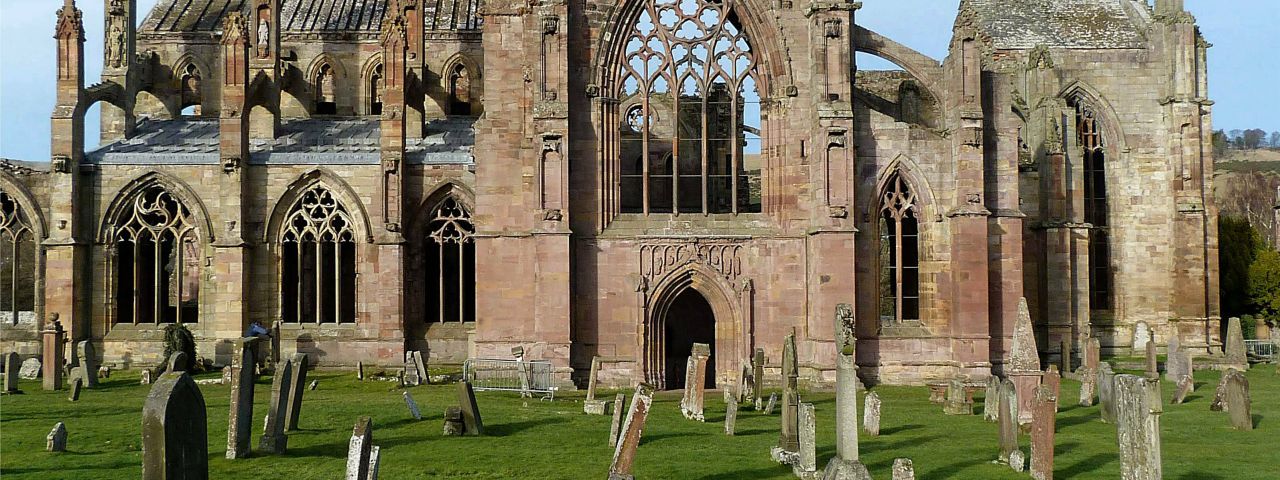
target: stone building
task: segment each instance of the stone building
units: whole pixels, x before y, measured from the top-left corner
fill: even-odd
[[[84,87],[83,28],[73,0],[57,14],[58,75],[51,162],[45,171],[8,163],[0,174],[0,252],[4,255],[4,347],[34,352],[40,325],[57,317],[75,339],[93,339],[108,364],[158,363],[162,324],[181,321],[193,329],[203,356],[226,363],[234,339],[252,322],[280,322],[285,352],[305,351],[322,365],[397,364],[406,349],[423,350],[436,362],[510,355],[512,346],[553,363],[558,381],[567,382],[601,355],[606,382],[646,381],[677,389],[692,342],[712,344],[711,379],[725,383],[759,347],[777,367],[784,336],[795,330],[802,375],[815,384],[834,379],[833,313],[838,302],[855,304],[861,373],[869,381],[905,383],[1003,372],[1021,296],[1028,299],[1046,360],[1094,335],[1112,352],[1127,353],[1147,331],[1162,345],[1173,335],[1206,354],[1218,348],[1217,217],[1212,198],[1211,102],[1206,97],[1205,41],[1178,0],[962,0],[947,58],[932,59],[856,23],[860,3],[842,0],[161,0],[136,29],[134,0],[106,0],[105,70],[99,82]],[[102,105],[102,148],[85,152],[84,114],[94,104]],[[855,53],[881,57],[900,67],[891,71],[858,71]]]

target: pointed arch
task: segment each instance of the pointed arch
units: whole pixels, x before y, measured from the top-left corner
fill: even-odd
[[[313,102],[313,113],[323,115],[337,114],[339,110],[339,83],[347,81],[347,76],[343,63],[334,58],[326,52],[319,55],[314,59],[308,68],[304,83],[310,86]]]
[[[37,240],[42,240],[48,238],[48,228],[43,211],[30,190],[17,178],[13,174],[0,169],[0,190],[10,195],[22,209],[31,225],[32,232]]]
[[[360,197],[351,186],[330,170],[322,168],[316,168],[301,175],[286,188],[272,209],[262,241],[267,244],[277,243],[282,234],[282,224],[292,208],[304,194],[316,186],[320,186],[332,193],[334,197],[353,216],[351,224],[357,243],[373,243],[372,228],[367,210]]]
[[[896,326],[920,322],[922,318],[921,266],[925,250],[921,231],[925,216],[918,187],[908,180],[909,171],[902,162],[905,158],[895,159],[896,164],[886,169],[875,191],[877,196],[870,204],[874,206],[874,228],[877,248],[875,271],[877,275],[876,315],[881,326]]]
[[[40,253],[39,245],[46,235],[43,216],[29,191],[8,172],[0,171],[0,321],[5,325],[15,325],[28,321],[35,323],[42,311],[43,283],[43,257]]]
[[[410,255],[411,288],[421,303],[411,309],[421,308],[421,317],[426,324],[461,323],[475,322],[476,316],[476,276],[477,254],[474,237],[476,230],[473,214],[473,197],[470,190],[455,182],[445,181],[426,197],[407,232],[413,251]]]
[[[216,231],[213,227],[205,204],[189,185],[177,177],[158,170],[153,170],[142,174],[120,188],[113,197],[100,222],[97,234],[97,242],[105,244],[111,243],[112,230],[132,208],[130,201],[142,191],[155,186],[162,188],[189,209],[194,218],[200,238],[208,244],[216,241]]]
[[[362,113],[368,115],[380,115],[382,111],[382,94],[385,75],[381,51],[370,56],[363,64],[360,71],[361,84],[360,85]]]
[[[1114,107],[1099,90],[1083,80],[1075,80],[1066,85],[1059,93],[1059,97],[1070,102],[1078,102],[1082,101],[1088,104],[1098,116],[1102,129],[1104,143],[1107,144],[1108,152],[1112,158],[1119,159],[1121,153],[1128,152],[1127,137],[1123,127],[1120,122],[1120,117]]]
[[[441,77],[445,95],[445,103],[444,108],[450,115],[477,115],[482,108],[483,87],[481,66],[470,57],[458,51],[445,62]]]
[[[725,374],[734,371],[740,358],[744,358],[748,351],[746,316],[740,294],[722,273],[701,261],[690,261],[676,267],[654,280],[652,285],[642,284],[642,292],[645,296],[643,307],[643,332],[640,351],[644,380],[666,390],[666,373],[670,366],[666,357],[666,326],[672,306],[688,290],[696,291],[710,306],[714,321],[714,340],[712,361],[716,363],[716,371]]]
[[[211,84],[213,71],[204,60],[190,52],[184,52],[173,65],[172,76],[175,83],[174,90],[179,95],[179,111],[190,106],[200,106],[203,114],[204,99],[211,97],[205,94]]]
[[[917,197],[917,204],[921,211],[921,218],[933,218],[940,213],[936,196],[926,176],[921,173],[919,164],[905,154],[900,153],[880,170],[873,187],[869,190],[874,196],[869,198],[864,204],[874,206],[879,205],[879,200],[894,175],[900,175],[911,186]]]
[[[1117,113],[1099,92],[1083,81],[1075,81],[1061,91],[1067,105],[1075,109],[1075,128],[1077,149],[1068,153],[1069,160],[1078,154],[1083,172],[1082,186],[1084,201],[1083,221],[1089,225],[1087,255],[1089,306],[1090,311],[1112,311],[1116,305],[1117,283],[1114,278],[1111,220],[1112,215],[1109,191],[1117,172],[1116,160],[1122,159],[1124,136]]]

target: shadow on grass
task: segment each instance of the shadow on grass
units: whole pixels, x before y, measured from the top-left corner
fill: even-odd
[[[1057,428],[1061,429],[1086,423],[1096,419],[1096,417],[1089,415],[1081,415],[1079,416],[1074,416],[1065,418],[1061,418],[1056,421]]]
[[[785,467],[780,466],[773,468],[743,469],[731,472],[715,474],[699,477],[702,480],[736,480],[746,478],[769,478],[789,473]]]
[[[1117,459],[1116,455],[1104,454],[1095,454],[1071,465],[1067,468],[1055,471],[1055,476],[1063,478],[1075,478],[1096,471],[1108,462]]]
[[[1177,480],[1224,480],[1227,478],[1220,475],[1208,473],[1207,472],[1195,471],[1180,476]]]
[[[554,417],[550,417],[540,419],[509,423],[485,425],[485,432],[487,436],[509,436],[531,428],[548,425],[564,423],[568,423],[569,419]]]
[[[1255,429],[1260,427],[1263,420],[1264,416],[1260,414],[1253,414],[1252,417],[1253,425]]]
[[[881,430],[880,434],[883,436],[891,435],[910,430],[914,430],[924,428],[924,425],[916,424],[910,424],[908,425],[903,425]]]
[[[920,480],[938,480],[955,478],[958,479],[963,479],[976,478],[970,473],[962,472],[965,469],[987,463],[987,460],[968,460],[954,463],[938,468],[934,469],[919,476]]]
[[[641,445],[652,444],[667,439],[680,437],[697,436],[698,434],[687,432],[682,432],[678,433],[662,433],[651,435],[643,435],[641,439]]]

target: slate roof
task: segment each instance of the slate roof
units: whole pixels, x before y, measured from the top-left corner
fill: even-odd
[[[1040,44],[1050,47],[1110,49],[1143,48],[1145,40],[1136,19],[1131,17],[1129,9],[1148,8],[1141,5],[1130,5],[1134,0],[963,0],[960,8],[962,20],[971,14],[978,27],[991,36],[996,49],[1030,49]]]
[[[380,124],[377,118],[325,118],[285,121],[276,140],[252,140],[250,164],[376,164],[380,162]],[[139,123],[133,137],[107,145],[87,154],[89,163],[108,164],[214,164],[218,162],[219,148],[219,128],[217,119],[185,118],[170,120],[145,120]],[[406,146],[407,159],[411,163],[442,164],[469,164],[474,162],[471,152],[474,143],[473,118],[451,118],[431,122],[427,126],[426,138],[409,140]]]
[[[379,32],[386,13],[387,0],[281,0],[281,24],[285,32]],[[188,32],[220,32],[222,19],[228,12],[246,9],[247,0],[160,0],[143,21],[139,31],[143,33]],[[478,11],[479,0],[423,0],[424,25],[427,30],[458,30],[479,29],[482,24]]]

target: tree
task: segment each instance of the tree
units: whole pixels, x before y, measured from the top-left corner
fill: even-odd
[[[1280,131],[1276,131],[1271,133],[1269,142],[1271,148],[1280,149]]]
[[[1215,180],[1215,195],[1223,216],[1232,216],[1246,221],[1265,237],[1265,241],[1270,242],[1276,227],[1274,209],[1277,190],[1280,186],[1280,175],[1255,171],[1249,171],[1218,176]]]
[[[1260,129],[1249,129],[1244,132],[1243,137],[1243,144],[1245,149],[1257,149],[1261,147],[1263,142],[1266,138],[1267,133]]]
[[[1257,258],[1249,268],[1248,273],[1248,289],[1250,298],[1257,311],[1271,318],[1280,315],[1280,253],[1274,250],[1266,249],[1259,252]]]
[[[1212,139],[1212,144],[1214,156],[1216,158],[1221,158],[1225,155],[1229,145],[1229,139],[1223,130],[1217,130],[1213,132]]]
[[[1220,288],[1220,300],[1224,317],[1237,316],[1252,312],[1250,306],[1253,302],[1253,291],[1250,284],[1251,276],[1251,267],[1258,255],[1261,239],[1256,230],[1243,218],[1224,215],[1219,222]]]
[[[1228,132],[1228,138],[1230,142],[1232,148],[1241,149],[1243,148],[1243,131],[1239,129],[1233,129]]]

